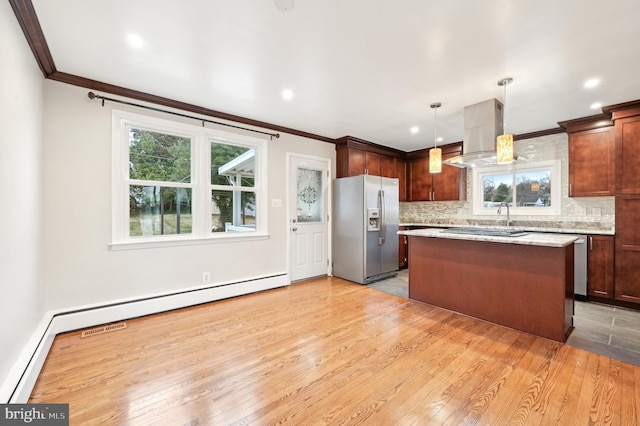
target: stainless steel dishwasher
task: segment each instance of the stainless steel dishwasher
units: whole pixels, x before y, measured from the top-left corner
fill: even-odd
[[[574,242],[574,294],[576,299],[581,300],[587,300],[587,286],[588,282],[587,271],[587,263],[588,247],[587,243],[588,239],[586,235],[575,235],[579,239]]]

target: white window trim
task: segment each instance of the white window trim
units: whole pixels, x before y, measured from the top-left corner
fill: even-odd
[[[533,163],[516,163],[508,165],[489,167],[479,167],[473,168],[472,176],[473,182],[473,204],[472,211],[474,215],[495,215],[495,207],[487,208],[483,207],[483,196],[484,192],[483,183],[483,176],[488,175],[505,174],[528,171],[551,170],[551,189],[552,205],[548,207],[510,207],[510,215],[517,216],[560,215],[562,198],[561,187],[562,174],[561,173],[561,160],[551,160]]]
[[[269,238],[268,228],[267,173],[268,144],[266,139],[214,129],[113,109],[112,118],[112,240],[110,246],[112,250],[147,248],[228,242],[263,240]],[[129,183],[136,182],[128,179],[129,156],[128,149],[128,126],[159,132],[166,132],[192,138],[192,177],[190,185],[171,183],[167,186],[192,187],[192,208],[193,226],[191,234],[161,235],[150,237],[132,237],[128,236],[129,224],[129,194],[127,190]],[[256,193],[256,230],[239,233],[211,233],[210,228],[211,204],[211,191],[215,186],[210,183],[210,145],[213,141],[243,146],[254,149],[256,153],[255,187],[245,189]]]

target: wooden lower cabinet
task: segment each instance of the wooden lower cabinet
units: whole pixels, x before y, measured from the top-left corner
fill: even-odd
[[[399,251],[398,249],[399,257],[399,269],[403,269],[408,267],[408,237],[405,235],[399,235],[398,241],[399,245]],[[400,226],[398,230],[406,230],[407,227]]]
[[[640,225],[640,195],[618,195],[616,199],[616,227],[615,250],[615,300],[640,304]]]
[[[614,236],[590,235],[588,238],[588,295],[591,296],[614,299]]]

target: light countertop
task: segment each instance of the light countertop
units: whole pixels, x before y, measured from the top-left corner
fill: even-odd
[[[608,229],[586,228],[553,227],[547,227],[531,226],[527,225],[523,226],[518,225],[516,226],[511,226],[511,228],[532,232],[553,233],[591,235],[615,235],[615,230],[612,228]],[[464,224],[450,224],[434,222],[430,222],[428,223],[400,223],[399,226],[414,226],[439,228],[470,227],[504,229],[507,227],[501,226],[488,226]]]
[[[576,241],[578,237],[574,235],[570,235],[555,233],[549,233],[531,232],[525,235],[514,237],[493,236],[487,235],[463,234],[445,233],[443,229],[433,229],[424,229],[400,231],[397,233],[401,235],[435,238],[439,238],[463,240],[479,241],[501,243],[527,245],[531,245],[553,247],[564,247]]]

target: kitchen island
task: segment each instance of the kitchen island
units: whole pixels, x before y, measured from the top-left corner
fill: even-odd
[[[450,233],[441,229],[427,229],[398,232],[409,237],[409,298],[560,342],[565,342],[573,327],[572,322],[574,297],[573,290],[573,243],[578,237],[558,234],[528,233],[518,236],[498,236]]]

